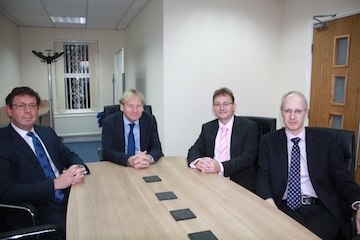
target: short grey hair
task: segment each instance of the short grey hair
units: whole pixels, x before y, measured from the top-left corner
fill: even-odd
[[[290,91],[283,95],[283,97],[281,99],[281,104],[280,109],[282,109],[285,98],[289,96],[290,95],[294,94],[298,95],[303,98],[304,105],[304,109],[307,110],[308,110],[308,103],[306,98],[303,93],[300,92],[295,90],[291,90],[293,91]]]

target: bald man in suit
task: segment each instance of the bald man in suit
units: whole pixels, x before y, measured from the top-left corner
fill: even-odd
[[[260,140],[259,147],[259,166],[256,193],[274,207],[278,208],[302,224],[323,239],[335,239],[340,233],[343,239],[350,239],[351,227],[345,204],[349,209],[357,210],[356,219],[358,234],[360,227],[360,213],[359,209],[360,199],[360,188],[351,178],[344,162],[343,155],[334,137],[330,134],[323,131],[304,127],[304,121],[308,113],[308,105],[305,96],[297,91],[290,91],[282,97],[281,110],[285,128],[263,135]],[[297,177],[290,178],[296,154],[291,154],[297,146],[299,147],[298,164],[299,173]],[[290,197],[295,192],[299,193],[295,199]],[[295,179],[298,185],[294,185],[291,179]],[[299,191],[294,190],[299,187]],[[298,204],[293,205],[294,201]]]

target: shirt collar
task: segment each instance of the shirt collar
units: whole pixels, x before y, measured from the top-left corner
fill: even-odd
[[[303,141],[305,141],[305,136],[306,130],[305,132],[305,127],[303,127],[302,131],[296,136],[292,134],[286,129],[285,128],[285,133],[288,140],[289,141],[293,138],[298,137]]]
[[[129,119],[126,119],[128,118],[124,115],[126,114],[123,114],[124,125],[126,126],[132,123]],[[139,124],[139,120],[137,120],[134,122],[135,126]]]
[[[29,132],[27,131],[26,131],[22,129],[21,129],[11,122],[11,125],[14,129],[20,136],[24,138],[27,134]],[[30,132],[35,132],[33,127]]]
[[[219,128],[222,128],[220,127],[225,126],[229,129],[231,129],[233,125],[234,119],[234,115],[233,115],[227,124],[223,124],[219,121],[221,120],[218,120]]]

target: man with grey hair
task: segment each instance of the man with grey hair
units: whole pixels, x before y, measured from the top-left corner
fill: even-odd
[[[348,209],[359,210],[360,188],[351,178],[344,162],[343,155],[335,138],[329,133],[316,129],[310,129],[303,126],[309,110],[306,98],[301,92],[292,91],[283,95],[281,103],[281,112],[285,127],[281,129],[262,136],[259,145],[259,169],[257,179],[256,193],[268,203],[284,212],[323,239],[334,239],[340,235],[344,239],[350,239],[351,227],[349,218],[342,200],[348,204]],[[360,229],[360,211],[357,211],[357,229]]]
[[[161,145],[158,134],[157,123],[155,117],[151,114],[144,111],[145,100],[141,92],[135,89],[131,89],[124,92],[120,100],[120,111],[106,117],[103,121],[102,139],[103,155],[105,160],[108,160],[121,165],[133,167],[137,169],[145,168],[156,162],[159,158],[163,156]]]

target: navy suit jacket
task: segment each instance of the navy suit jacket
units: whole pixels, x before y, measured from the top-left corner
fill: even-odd
[[[103,156],[105,160],[108,160],[113,162],[119,164],[126,166],[128,158],[132,156],[125,153],[125,140],[124,129],[123,112],[119,111],[108,116],[103,120],[102,139]],[[155,162],[163,156],[161,145],[158,134],[157,123],[155,117],[151,114],[144,111],[141,116],[139,120],[140,132],[140,145],[141,151],[145,151],[153,157]]]
[[[26,202],[33,203],[35,206],[49,202],[54,201],[54,185],[53,180],[47,178],[35,154],[23,138],[13,128],[10,123],[8,126],[0,131],[0,199],[9,202]],[[52,128],[48,127],[35,125],[34,129],[44,143],[49,154],[52,160],[61,174],[62,170],[69,168],[72,164],[78,164],[83,165],[89,170],[82,160],[62,143]],[[64,190],[66,197],[64,202],[66,202],[69,188]]]
[[[229,178],[235,182],[254,192],[256,175],[254,167],[254,161],[257,155],[258,141],[258,131],[256,123],[245,118],[235,116],[231,135],[230,160],[223,163],[224,169],[224,176]],[[189,149],[187,159],[189,164],[198,158],[205,157],[209,157],[213,158],[214,156],[215,141],[219,126],[217,118],[207,123],[203,124],[201,133],[193,146]]]
[[[347,203],[348,208],[356,201],[360,200],[360,191],[359,187],[351,178],[344,162],[343,155],[336,141],[335,137],[328,133],[315,129],[306,129],[306,145],[308,169],[311,182],[318,197],[324,205],[338,221],[344,234],[350,238],[350,221],[346,213],[347,212],[344,201]],[[287,140],[284,128],[264,135],[260,138],[259,149],[259,168],[257,182],[256,193],[264,199],[273,198],[278,207],[281,203],[283,195],[286,189],[288,177],[288,163]]]

